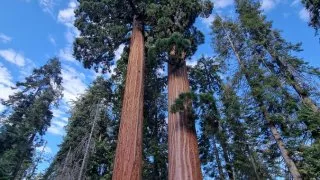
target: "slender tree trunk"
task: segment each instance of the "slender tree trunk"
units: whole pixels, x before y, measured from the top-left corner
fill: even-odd
[[[260,109],[262,109],[265,118],[266,118],[268,125],[269,128],[275,140],[283,158],[294,180],[300,180],[302,179],[300,174],[294,162],[290,156],[289,157],[289,153],[287,150],[283,141],[282,140],[281,136],[269,117],[267,110],[260,104]]]
[[[256,178],[258,179],[256,180],[260,180],[260,175],[259,177],[258,169],[255,162],[255,158],[254,158],[250,149],[249,145],[246,145],[247,150],[249,159],[254,170]]]
[[[263,114],[265,119],[266,119],[268,126],[275,140],[283,158],[294,180],[300,180],[302,179],[300,174],[294,162],[291,157],[290,157],[288,152],[283,141],[282,140],[281,136],[276,128],[273,124],[267,111],[264,106],[263,102],[259,100],[258,101],[259,107]],[[249,75],[247,72],[247,69],[243,63],[240,57],[238,52],[235,47],[232,40],[227,32],[226,33],[227,37],[233,51],[239,64],[241,71],[243,71],[246,78],[250,86],[251,82]]]
[[[67,154],[65,159],[64,164],[62,169],[61,174],[64,175],[67,173],[66,170],[68,163],[71,151],[71,146],[70,146]]]
[[[190,119],[190,115],[191,103],[187,103],[185,110],[175,113],[171,113],[170,109],[175,102],[179,95],[183,93],[189,92],[190,90],[187,72],[186,62],[184,61],[182,65],[178,66],[173,65],[169,63],[168,68],[168,93],[169,107],[168,130],[169,152],[169,180],[198,180],[202,179],[202,176],[200,166],[200,161],[198,149],[198,144],[193,120]]]
[[[13,168],[13,172],[12,175],[13,179],[21,179],[23,178],[23,174],[25,169],[22,169],[22,166],[24,162],[26,157],[25,158],[27,151],[27,149],[25,149],[21,152],[20,153],[22,154],[17,154],[17,156],[20,156],[20,161],[18,162],[17,163],[14,169]],[[22,147],[24,148],[28,147],[30,143],[31,144],[32,144],[36,136],[36,133],[33,133],[27,143],[28,144],[21,145],[26,147]]]
[[[117,145],[112,180],[137,180],[141,179],[142,169],[142,140],[143,118],[144,85],[144,69],[145,65],[144,54],[144,39],[142,22],[138,20],[135,15],[133,22],[133,29],[131,39],[129,58],[123,102],[121,115],[120,126]]]
[[[213,139],[213,143],[214,149],[213,149],[215,156],[218,168],[219,175],[219,179],[224,180],[225,178],[223,170],[221,163],[220,156],[219,158],[219,153],[216,143],[214,136]]]
[[[222,149],[223,153],[223,157],[224,157],[226,163],[226,167],[227,173],[229,177],[229,179],[233,179],[234,176],[232,168],[230,159],[228,153],[228,146],[226,142],[227,142],[227,139],[223,136],[225,136],[225,132],[223,130],[220,132],[220,136],[221,140],[220,142]]]
[[[286,75],[289,79],[289,83],[295,90],[299,95],[301,98],[303,103],[306,105],[310,106],[313,112],[318,112],[320,111],[316,104],[312,101],[308,94],[300,84],[294,72],[295,71],[293,67],[289,64],[284,61],[278,57],[276,53],[271,49],[266,46],[265,47],[269,53],[273,60],[280,68]]]
[[[89,152],[90,147],[91,143],[91,141],[93,134],[95,128],[96,122],[98,119],[99,118],[100,104],[98,104],[96,108],[94,119],[91,129],[88,140],[86,147],[85,146],[85,151],[81,166],[78,178],[78,180],[81,180],[82,178],[86,163]]]

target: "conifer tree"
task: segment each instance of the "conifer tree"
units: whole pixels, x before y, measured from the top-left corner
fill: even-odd
[[[317,33],[320,27],[320,1],[318,0],[302,0],[303,5],[304,4],[310,15],[310,20],[309,25],[316,29]]]
[[[24,81],[15,83],[16,93],[8,98],[10,99],[2,102],[3,105],[7,106],[8,110],[7,115],[3,120],[3,124],[0,128],[0,179],[21,179],[26,176],[26,171],[32,163],[32,158],[35,153],[35,148],[42,145],[41,137],[44,135],[51,122],[52,116],[51,108],[56,104],[61,97],[62,89],[61,65],[58,59],[54,58],[48,61],[48,63],[41,67],[33,70],[32,75],[26,77]]]
[[[128,34],[130,34],[130,47],[125,89],[124,94],[121,116],[119,135],[117,143],[117,148],[114,166],[114,179],[140,179],[142,170],[142,140],[143,118],[143,99],[145,59],[144,54],[145,45],[144,34],[145,25],[151,25],[146,22],[148,17],[146,13],[149,7],[157,2],[149,1],[145,2],[140,0],[136,1],[131,0],[121,1],[108,0],[106,1],[80,0],[79,8],[76,11],[76,20],[75,25],[80,31],[80,37],[76,39],[74,48],[75,52],[75,57],[79,60],[83,62],[84,67],[89,68],[94,67],[98,72],[99,68],[103,72],[110,69],[114,55],[114,51],[122,44],[128,44]]]
[[[276,30],[272,29],[272,22],[267,21],[265,16],[261,12],[260,7],[260,3],[253,0],[236,0],[236,9],[239,15],[240,20],[242,25],[250,35],[252,40],[257,44],[257,48],[263,48],[271,57],[272,67],[279,67],[280,71],[279,72],[285,79],[288,84],[290,84],[301,98],[304,104],[311,107],[314,112],[319,112],[319,107],[315,103],[310,97],[310,87],[300,79],[303,77],[303,73],[309,73],[313,71],[318,71],[314,68],[308,67],[306,62],[290,54],[293,52],[297,52],[301,51],[300,44],[293,44],[288,42],[281,37],[280,33]]]
[[[112,173],[112,168],[116,144],[115,145],[117,131],[116,130],[116,121],[110,113],[112,105],[112,85],[109,80],[105,80],[101,77],[98,77],[93,83],[89,90],[77,100],[75,101],[71,111],[71,116],[66,129],[67,133],[62,144],[60,145],[60,149],[53,162],[48,169],[45,175],[45,179],[98,179],[100,178],[111,179]]]
[[[254,139],[247,135],[248,131],[246,122],[242,122],[244,111],[237,96],[230,85],[225,85],[218,74],[222,68],[224,63],[215,58],[204,58],[199,59],[196,66],[192,68],[190,73],[192,88],[193,92],[199,92],[200,101],[194,106],[200,109],[201,135],[200,140],[209,139],[207,143],[201,141],[200,145],[202,160],[204,162],[209,175],[215,175],[211,165],[214,158],[215,160],[219,171],[217,178],[225,179],[224,168],[227,173],[229,179],[239,178],[254,179],[258,179],[266,176],[265,170],[254,152],[252,151]],[[225,167],[222,166],[218,145],[222,148],[222,156],[226,164]],[[219,97],[222,103],[222,107],[217,105],[218,103],[217,96]],[[210,148],[213,151],[210,155]],[[212,139],[212,143],[210,145],[210,139]],[[250,170],[254,168],[254,172]]]
[[[143,142],[144,160],[143,179],[152,179],[157,180],[168,179],[167,162],[168,157],[167,156],[168,152],[167,139],[167,126],[166,122],[167,106],[167,101],[165,89],[167,82],[167,78],[158,72],[163,69],[163,64],[161,61],[147,60],[146,63],[146,75],[145,86],[144,119]],[[146,59],[150,59],[147,56]]]
[[[169,175],[168,179],[172,180],[175,179],[202,179],[196,133],[195,134],[194,120],[191,118],[192,110],[190,99],[185,102],[185,108],[176,112],[171,112],[171,107],[179,97],[179,95],[190,91],[186,63],[186,59],[193,55],[197,48],[197,46],[203,42],[203,34],[193,25],[196,19],[200,15],[210,15],[212,8],[210,1],[194,0],[171,0],[162,6],[161,12],[163,15],[158,21],[154,29],[156,42],[149,52],[151,55],[155,52],[158,58],[168,62],[168,104],[169,108],[168,129],[169,157],[168,155],[169,165]]]
[[[221,18],[218,17],[215,21],[214,26],[215,40],[217,44],[216,49],[222,56],[228,56],[230,51],[232,53],[239,64],[240,69],[249,85],[251,89],[251,93],[256,102],[269,130],[272,135],[291,174],[294,179],[301,179],[301,176],[294,161],[289,152],[285,144],[284,140],[277,127],[277,122],[274,120],[281,106],[277,107],[279,97],[277,97],[275,92],[282,92],[282,86],[274,75],[265,73],[264,70],[259,68],[259,62],[263,61],[265,54],[255,48],[255,43],[245,38],[244,33],[240,29],[242,28],[237,25],[232,23],[227,24],[223,22]],[[269,89],[274,89],[270,92],[274,95],[268,93]],[[253,69],[250,72],[249,69]],[[277,90],[272,88],[277,88]]]

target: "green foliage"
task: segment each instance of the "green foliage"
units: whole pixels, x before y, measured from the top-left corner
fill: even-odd
[[[318,0],[302,0],[302,2],[305,6],[306,8],[310,13],[310,20],[309,25],[316,29],[317,33],[320,27],[320,1]]]
[[[85,177],[91,177],[95,179],[100,178],[105,178],[110,179],[112,174],[113,161],[116,144],[115,144],[117,132],[116,127],[117,127],[117,123],[116,119],[112,119],[110,112],[111,108],[112,96],[113,93],[111,88],[112,84],[111,82],[100,77],[98,77],[93,83],[89,90],[76,101],[75,101],[71,111],[71,117],[69,118],[69,122],[66,128],[67,133],[62,144],[60,145],[60,149],[53,162],[45,174],[45,178],[48,179],[75,177],[79,174],[79,170],[84,157],[84,149],[86,145],[88,136],[93,125],[96,110],[98,110],[100,115],[93,130],[93,135],[92,137],[93,141],[90,145],[89,158],[84,171],[85,173]],[[101,108],[97,107],[100,103]],[[83,134],[80,137],[79,134]]]
[[[25,175],[25,171],[32,163],[32,158],[35,153],[35,148],[42,145],[41,136],[43,136],[50,125],[52,114],[51,109],[54,104],[56,104],[61,97],[62,89],[61,65],[58,59],[53,58],[45,65],[37,69],[34,69],[32,75],[25,78],[25,81],[16,83],[17,92],[6,101],[2,101],[2,104],[9,108],[9,112],[4,119],[4,123],[0,128],[0,179],[5,178],[13,179],[16,178],[20,179]]]
[[[166,121],[167,107],[167,101],[165,89],[167,79],[158,73],[158,69],[163,69],[161,61],[146,61],[146,70],[144,101],[144,116],[143,143],[144,147],[143,152],[144,161],[143,168],[143,179],[153,179],[158,180],[167,179],[168,173],[167,160],[168,162],[167,127]]]
[[[306,179],[311,179],[320,177],[320,158],[319,160],[320,152],[320,143],[319,141],[315,141],[312,146],[308,147],[304,147],[302,148],[302,152],[304,159],[303,163],[301,165],[300,171]]]
[[[207,0],[203,1],[204,0],[169,0],[171,1],[164,2],[159,12],[161,15],[151,30],[152,38],[149,39],[151,43],[148,50],[148,54],[149,58],[158,59],[162,61],[166,61],[172,64],[179,66],[183,63],[185,59],[193,55],[197,49],[197,45],[204,43],[204,36],[194,25],[196,18],[200,16],[206,17],[210,15],[213,6],[211,2]]]

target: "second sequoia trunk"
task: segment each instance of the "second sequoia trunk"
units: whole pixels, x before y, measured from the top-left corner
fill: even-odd
[[[168,130],[169,152],[169,180],[197,180],[202,179],[199,156],[197,139],[193,120],[189,116],[191,103],[188,103],[189,109],[185,107],[185,110],[175,113],[170,112],[171,107],[180,94],[189,92],[190,90],[188,78],[187,71],[186,63],[184,62],[182,66],[177,66],[169,63],[168,72],[168,89],[169,111],[168,125],[169,131]]]
[[[129,58],[125,87],[125,93],[124,93],[119,132],[113,172],[113,180],[137,180],[141,179],[142,169],[142,137],[143,121],[144,81],[144,68],[145,64],[144,55],[144,44],[143,27],[141,22],[134,16],[133,29],[131,39]]]

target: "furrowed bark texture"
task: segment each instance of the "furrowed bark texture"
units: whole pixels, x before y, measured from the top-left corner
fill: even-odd
[[[202,176],[200,168],[200,161],[199,156],[197,139],[193,120],[188,117],[189,112],[186,110],[175,113],[171,113],[171,107],[175,102],[181,93],[185,93],[190,91],[186,65],[184,61],[183,65],[178,67],[169,63],[168,68],[168,89],[169,111],[168,125],[169,157],[169,180],[201,180]],[[189,105],[191,106],[191,102]]]
[[[117,146],[112,179],[115,180],[140,180],[142,172],[142,138],[143,120],[144,82],[144,67],[145,63],[144,56],[144,39],[142,25],[136,18],[134,18],[133,29],[131,39],[129,58],[123,102]]]

